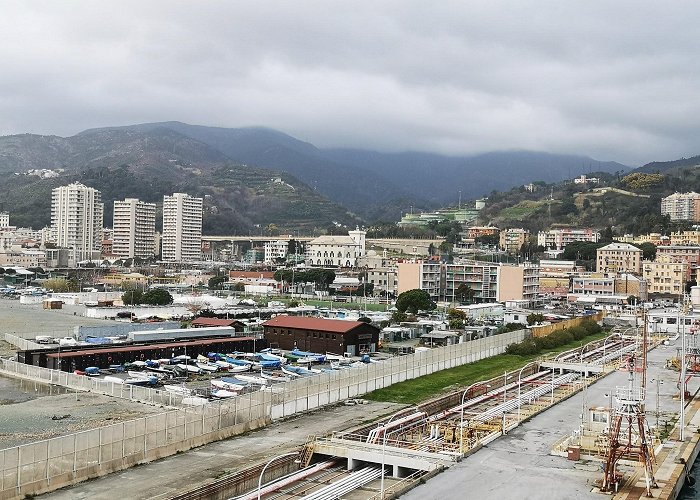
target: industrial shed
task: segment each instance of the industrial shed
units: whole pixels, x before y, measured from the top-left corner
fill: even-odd
[[[270,346],[277,346],[282,349],[291,350],[295,348],[311,352],[357,355],[376,351],[379,338],[379,329],[368,323],[357,321],[334,320],[319,318],[280,315],[264,323],[264,336]]]

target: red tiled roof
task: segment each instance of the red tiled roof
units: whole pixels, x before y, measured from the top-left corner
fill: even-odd
[[[274,271],[229,271],[229,279],[243,278],[248,279],[274,279]]]
[[[359,326],[366,325],[366,323],[355,321],[335,320],[320,318],[310,317],[292,316],[280,315],[264,323],[263,326],[268,327],[294,328],[305,330],[313,330],[337,333],[346,333]]]
[[[237,322],[237,320],[231,319],[223,319],[213,318],[199,317],[192,321],[192,326],[210,326],[214,327],[223,326],[231,326]]]

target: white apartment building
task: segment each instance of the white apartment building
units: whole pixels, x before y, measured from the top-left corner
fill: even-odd
[[[288,251],[289,244],[289,240],[274,240],[270,241],[266,241],[264,244],[264,263],[274,263],[278,259],[286,259]]]
[[[547,231],[540,231],[538,234],[538,245],[543,247],[547,250],[562,250],[569,244],[573,242],[580,241],[597,243],[600,238],[600,233],[590,228],[561,228],[557,229],[551,229]]]
[[[8,212],[0,212],[0,229],[6,228],[10,227],[10,223],[9,214]]]
[[[202,215],[203,211],[203,199],[189,196],[185,193],[175,193],[171,196],[164,196],[163,207],[163,229],[161,239],[162,246],[161,255],[162,260],[171,261],[197,260],[201,258]]]
[[[662,199],[661,204],[661,214],[669,216],[671,220],[679,220],[700,221],[700,194],[693,192],[687,193],[675,193]]]
[[[112,237],[112,254],[125,258],[148,258],[154,255],[153,251],[155,235],[156,204],[146,203],[134,198],[127,198],[122,201],[114,200],[114,207]]]
[[[101,202],[101,193],[97,190],[79,183],[74,183],[53,189],[52,194],[51,217],[51,228],[52,238],[57,247],[71,249],[68,265],[76,265],[79,261],[98,259],[102,241],[103,213],[104,208]]]
[[[365,242],[366,232],[357,228],[353,231],[349,231],[347,236],[340,236],[328,235],[319,237],[309,242],[306,248],[306,259],[307,265],[333,267],[352,267],[357,265],[357,259],[365,255]]]

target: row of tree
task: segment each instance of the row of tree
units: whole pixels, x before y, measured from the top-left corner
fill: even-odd
[[[137,305],[141,304],[150,305],[168,305],[173,303],[173,297],[166,289],[157,288],[145,291],[140,288],[134,288],[123,293],[122,300],[125,305]]]
[[[594,321],[590,320],[586,320],[578,326],[566,329],[556,331],[546,336],[526,339],[519,343],[509,345],[506,349],[506,354],[526,356],[534,355],[538,354],[544,350],[553,349],[570,343],[576,340],[582,340],[586,337],[600,332],[603,329]]]

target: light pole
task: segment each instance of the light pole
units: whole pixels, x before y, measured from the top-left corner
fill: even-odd
[[[387,438],[389,433],[387,430],[387,428],[394,418],[401,414],[406,413],[407,407],[393,414],[389,419],[384,426],[385,429],[383,434],[382,455],[381,472],[380,495],[380,499],[383,500],[385,496],[385,490],[384,486],[385,480],[385,454]]]
[[[299,455],[299,452],[291,452],[276,456],[271,459],[266,463],[261,472],[259,477],[257,495],[257,499],[260,500],[261,498],[262,479],[265,471],[270,464],[274,461],[278,459],[283,458],[288,456]]]
[[[603,359],[602,357],[603,363],[603,370],[605,369],[605,365],[606,363],[605,359],[606,353],[606,345],[608,341],[612,338],[617,336],[618,337],[622,338],[622,333],[618,332],[615,332],[604,339],[603,348]]]
[[[522,374],[523,372],[526,367],[533,364],[535,364],[538,362],[529,362],[521,368],[518,374],[518,412],[517,416],[518,422],[519,424],[521,421],[521,388],[522,380],[521,382]]]

